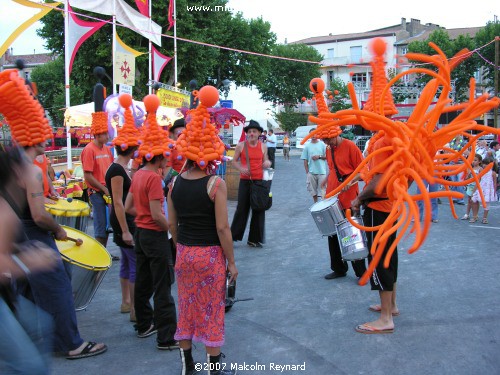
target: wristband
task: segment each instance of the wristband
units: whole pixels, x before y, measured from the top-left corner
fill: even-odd
[[[31,274],[31,272],[27,266],[16,256],[18,255],[12,255],[11,257],[21,270],[27,275]]]

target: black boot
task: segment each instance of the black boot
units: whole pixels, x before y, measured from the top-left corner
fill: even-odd
[[[199,374],[199,373],[195,368],[195,364],[192,356],[192,352],[191,348],[185,350],[181,348],[180,350],[180,354],[182,365],[181,375],[192,375]]]
[[[207,363],[209,364],[210,368],[209,375],[232,375],[236,374],[236,370],[232,370],[231,367],[230,369],[231,365],[230,363],[225,363],[225,364],[220,362],[221,356],[225,357],[222,353],[216,356],[211,356],[207,353]]]

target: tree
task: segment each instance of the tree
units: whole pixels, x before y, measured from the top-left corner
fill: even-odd
[[[343,80],[337,77],[331,81],[329,86],[331,91],[332,99],[330,99],[330,108],[331,112],[336,112],[341,110],[348,109],[352,107],[350,100],[349,92],[348,91],[347,86]]]
[[[64,61],[62,55],[51,62],[36,67],[31,73],[31,80],[36,83],[38,90],[38,99],[50,117],[54,126],[57,127],[63,126],[64,120],[65,98],[64,75]],[[81,102],[83,99],[81,90],[71,90],[71,101]]]
[[[485,27],[478,31],[478,32],[475,36],[475,40],[477,48],[484,46],[486,46],[480,50],[481,54],[486,61],[482,64],[483,70],[483,78],[486,78],[486,84],[490,87],[494,87],[495,61],[495,44],[500,42],[489,43],[494,40],[500,36],[500,21],[494,22],[488,22]],[[498,94],[500,87],[496,87],[496,91]]]
[[[294,132],[299,126],[307,125],[307,116],[300,113],[296,111],[296,105],[285,105],[283,111],[273,113],[273,118],[280,124],[280,128],[284,130],[290,134]]]
[[[296,104],[301,97],[310,95],[309,86],[310,79],[321,76],[319,63],[324,57],[312,47],[302,44],[290,44],[286,45],[276,45],[272,51],[273,55],[290,58],[318,62],[318,64],[272,59],[267,60],[267,73],[262,82],[255,83],[260,93],[262,100],[272,102],[276,104]],[[266,64],[266,61],[261,62]]]
[[[471,51],[475,49],[474,40],[468,35],[459,35],[456,40],[451,40],[446,30],[439,29],[430,34],[428,40],[411,42],[408,46],[408,51],[433,55],[437,53],[429,46],[429,42],[435,43],[444,53],[449,59],[462,49],[467,48]],[[464,61],[453,70],[451,74],[452,81],[455,81],[455,102],[461,102],[467,100],[468,96],[469,84],[470,77],[473,77],[479,66],[479,62],[476,56],[474,55]],[[420,76],[416,80],[421,83],[426,83],[433,77],[425,76]],[[428,66],[425,67],[434,70],[436,69],[432,66]]]

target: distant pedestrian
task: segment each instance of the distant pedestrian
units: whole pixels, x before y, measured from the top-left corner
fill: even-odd
[[[306,174],[306,186],[308,191],[311,195],[315,204],[318,200],[318,197],[324,198],[325,194],[325,183],[327,174],[326,151],[326,144],[314,136],[311,137],[311,142],[306,143],[302,153],[301,158],[304,162],[304,167]],[[309,133],[313,132],[316,129],[311,129]]]
[[[483,193],[485,206],[483,214],[482,223],[484,224],[488,224],[489,203],[497,200],[496,191],[496,185],[497,173],[492,168],[482,176],[480,182],[481,189]],[[473,217],[468,221],[471,223],[477,222],[478,218],[479,205],[481,201],[481,197],[477,188],[476,188],[471,199],[472,199],[472,211]],[[482,169],[486,168],[489,164],[494,163],[493,159],[485,158],[481,163]]]
[[[286,133],[283,138],[283,152],[284,160],[289,161],[290,161],[290,140],[288,134],[289,133]]]
[[[476,189],[476,182],[471,182],[466,186],[466,190],[467,202],[466,212],[461,218],[461,220],[470,220],[470,213],[472,209],[472,197]],[[472,169],[476,175],[482,170],[480,165],[482,158],[480,155],[476,154],[472,164]],[[472,173],[469,172],[466,179],[472,178]]]
[[[266,144],[268,151],[268,156],[271,163],[271,168],[275,169],[275,155],[277,143],[277,138],[272,129],[271,129],[267,138]]]

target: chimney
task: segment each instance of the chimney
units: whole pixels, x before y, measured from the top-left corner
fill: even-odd
[[[401,18],[401,26],[403,30],[406,30],[406,18]]]

